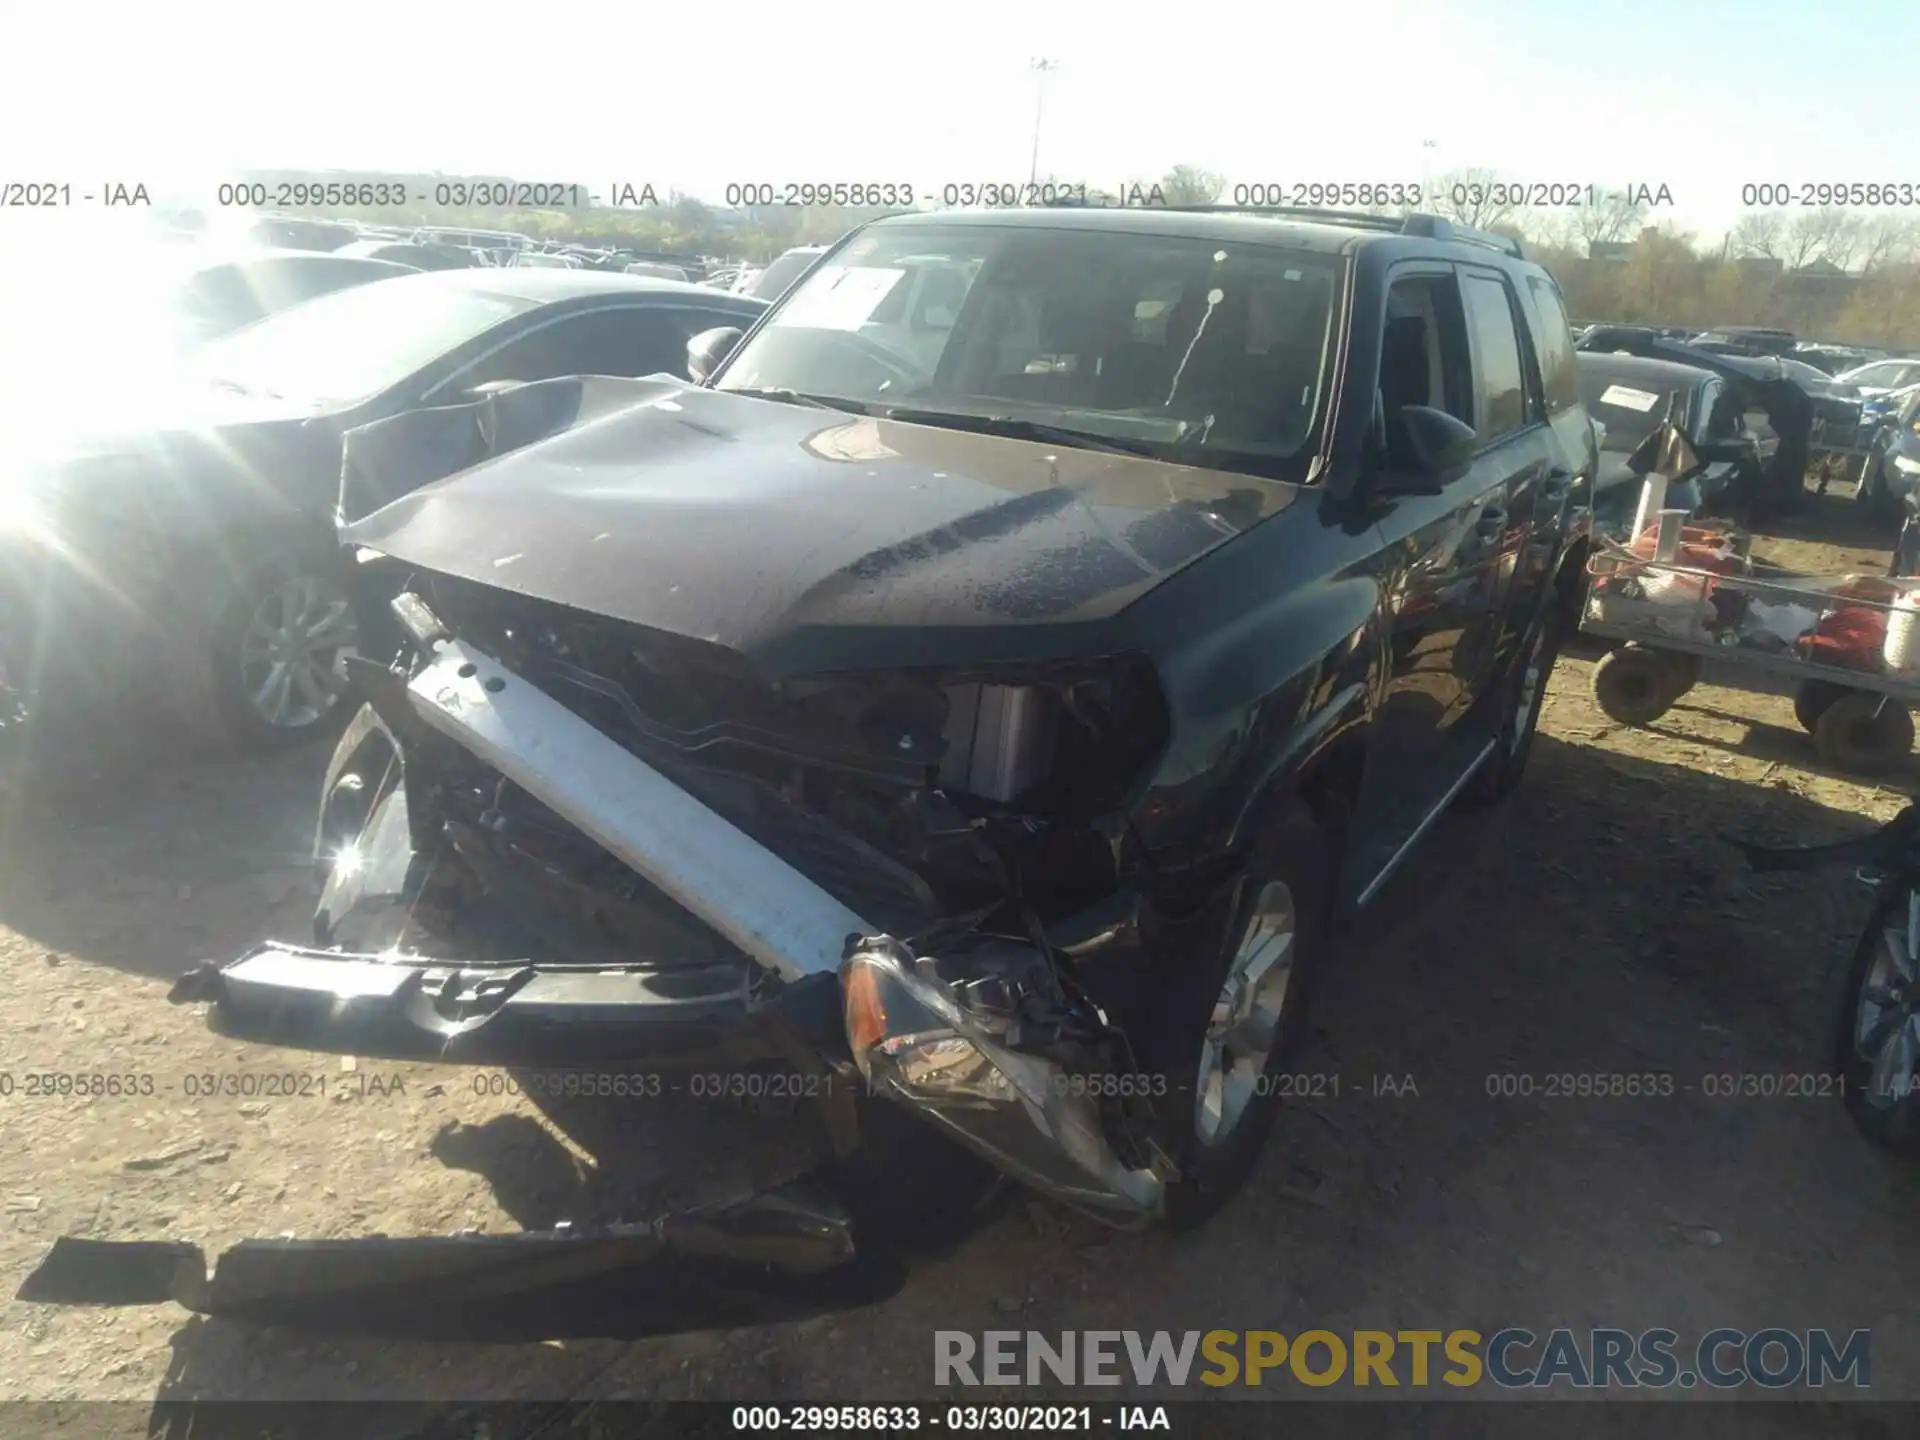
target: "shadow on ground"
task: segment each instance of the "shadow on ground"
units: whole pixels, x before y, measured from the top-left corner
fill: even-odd
[[[211,759],[187,752],[163,736],[120,730],[35,739],[33,752],[11,754],[11,782],[0,789],[0,923],[58,955],[74,955],[143,977],[171,979],[203,958],[224,959],[268,931],[296,941],[309,938],[312,892],[312,829],[319,786],[330,747],[323,739],[291,753],[253,758]]]

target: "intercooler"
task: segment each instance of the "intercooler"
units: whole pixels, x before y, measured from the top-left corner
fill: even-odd
[[[1050,763],[1054,740],[1054,718],[1049,695],[1035,687],[976,684],[952,686],[947,691],[951,706],[944,734],[947,746],[939,772],[940,785],[1001,803],[1010,803],[1044,777]]]

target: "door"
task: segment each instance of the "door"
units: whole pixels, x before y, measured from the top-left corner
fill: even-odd
[[[1390,612],[1388,670],[1376,719],[1354,833],[1355,859],[1345,870],[1356,890],[1370,883],[1441,803],[1479,746],[1459,726],[1473,705],[1491,644],[1492,612],[1486,557],[1504,534],[1507,487],[1495,467],[1479,462],[1436,495],[1395,494],[1379,503],[1376,520],[1386,561],[1381,576]],[[1398,266],[1392,275],[1381,322],[1375,465],[1388,469],[1415,469],[1398,413],[1405,406],[1428,406],[1477,425],[1477,391],[1459,277],[1451,265]]]
[[[1501,270],[1461,267],[1461,288],[1471,346],[1475,424],[1481,443],[1466,483],[1475,491],[1477,507],[1464,564],[1485,596],[1491,622],[1478,634],[1483,644],[1461,659],[1461,701],[1470,709],[1486,696],[1498,697],[1510,660],[1538,609],[1550,579],[1551,541],[1565,499],[1566,476],[1552,475],[1555,447],[1547,423],[1539,373],[1512,284]],[[1472,725],[1495,733],[1502,720],[1498,698],[1478,711]],[[1542,555],[1539,537],[1546,539],[1548,552]]]

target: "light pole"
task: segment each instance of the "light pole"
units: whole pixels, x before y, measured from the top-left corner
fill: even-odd
[[[1036,93],[1036,107],[1029,183],[1031,187],[1037,180],[1038,157],[1046,80],[1047,75],[1057,68],[1057,62],[1046,58],[1034,58],[1029,65],[1039,76]]]

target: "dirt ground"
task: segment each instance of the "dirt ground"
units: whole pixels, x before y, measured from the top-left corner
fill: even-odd
[[[1339,1076],[1339,1095],[1284,1112],[1253,1185],[1210,1226],[1188,1237],[1119,1236],[1039,1202],[1016,1205],[947,1258],[927,1263],[893,1302],[830,1319],[672,1340],[504,1346],[329,1341],[199,1320],[173,1308],[92,1312],[7,1303],[0,1317],[0,1399],[921,1398],[931,1393],[934,1329],[1334,1329],[1669,1326],[1688,1338],[1714,1326],[1872,1328],[1876,1395],[1920,1398],[1920,1317],[1911,1226],[1920,1174],[1868,1148],[1832,1099],[1711,1099],[1707,1075],[1801,1075],[1822,1070],[1841,971],[1868,896],[1846,873],[1751,879],[1715,833],[1724,826],[1810,840],[1857,830],[1896,811],[1915,774],[1872,786],[1820,771],[1784,697],[1703,684],[1649,731],[1617,728],[1588,699],[1591,659],[1572,654],[1556,674],[1527,784],[1500,812],[1450,818],[1339,949],[1301,1069]],[[0,1278],[10,1293],[57,1235],[194,1239],[212,1250],[249,1235],[409,1234],[544,1225],[602,1202],[615,1175],[669,1193],[675,1134],[718,1126],[707,1110],[652,1114],[619,1153],[594,1153],[591,1125],[567,1135],[520,1101],[476,1094],[475,1071],[267,1052],[212,1037],[194,1010],[165,1004],[167,981],[200,957],[226,957],[262,935],[304,936],[310,898],[306,845],[321,754],[204,765],[106,761],[101,775],[61,780],[53,806],[14,804],[0,840],[0,1074],[108,1072],[156,1077],[152,1097],[0,1098]],[[1806,569],[1879,568],[1882,539],[1859,533],[1843,488],[1764,549]],[[1491,1095],[1490,1075],[1670,1073],[1672,1098],[1556,1100]],[[295,1072],[328,1082],[325,1098],[189,1098],[186,1077]]]

